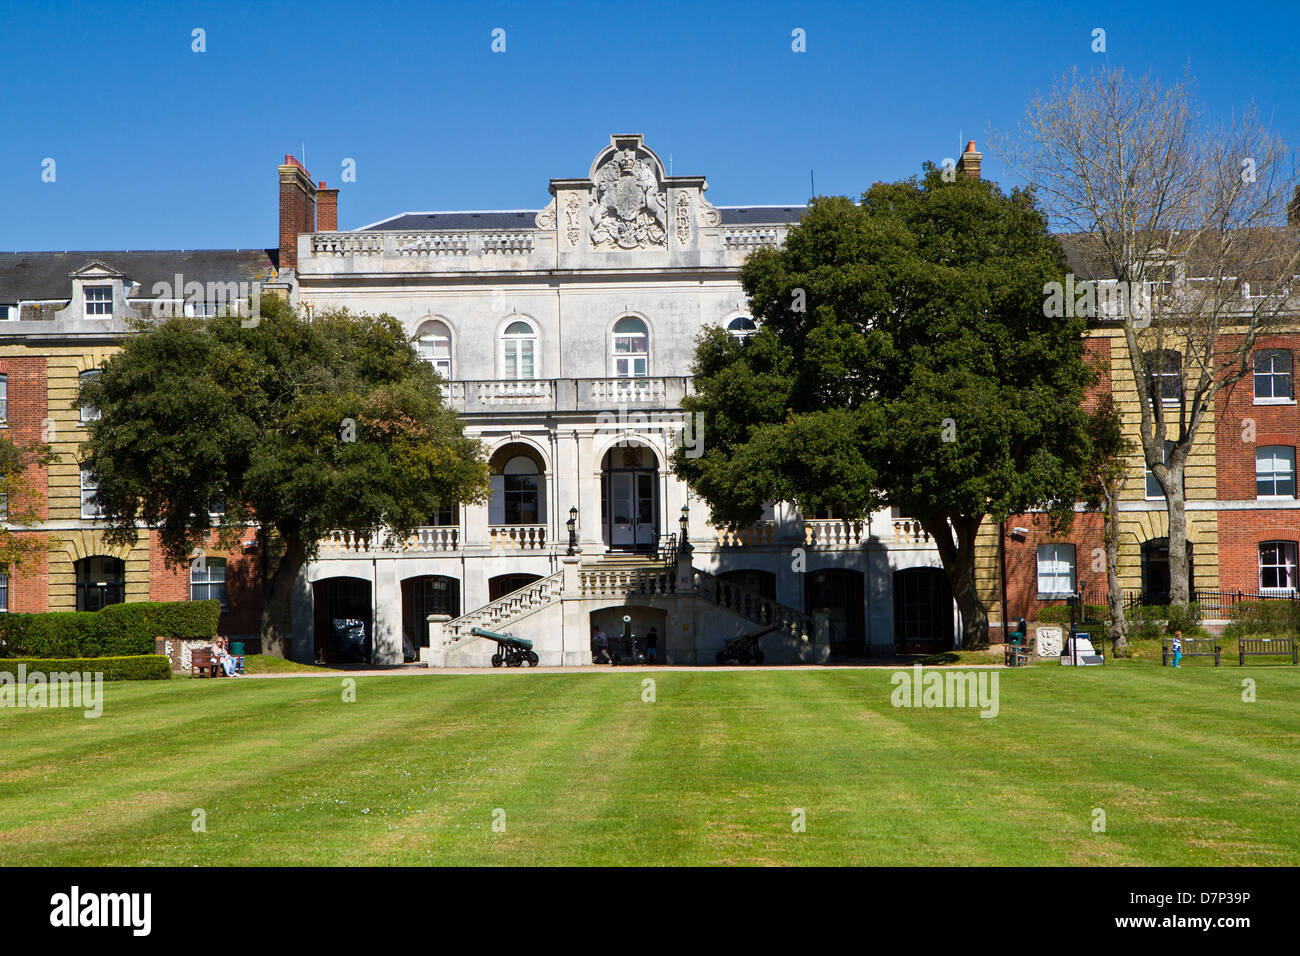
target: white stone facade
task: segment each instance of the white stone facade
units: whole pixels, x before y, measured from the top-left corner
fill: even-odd
[[[828,631],[840,650],[885,654],[894,651],[895,570],[940,567],[937,554],[914,523],[882,513],[862,524],[806,519],[781,503],[756,527],[733,533],[711,527],[707,510],[667,468],[673,444],[708,442],[680,411],[680,399],[691,391],[690,367],[699,330],[748,317],[737,270],[753,248],[780,243],[803,208],[711,206],[703,176],[671,176],[639,136],[613,136],[583,178],[550,180],[551,199],[539,212],[407,213],[359,230],[301,235],[298,242],[297,304],[313,311],[337,308],[396,316],[447,380],[446,397],[492,456],[494,490],[491,505],[462,507],[396,550],[336,534],[308,568],[294,656],[308,659],[322,646],[314,632],[331,613],[362,612],[368,596],[375,662],[396,663],[411,655],[441,664],[440,648],[427,648],[426,611],[446,611],[454,618],[488,605],[503,587],[564,572],[570,510],[574,508],[583,573],[666,566],[650,553],[678,533],[683,505],[689,505],[689,537],[700,572],[761,572],[744,580],[778,604],[805,612],[835,602]],[[583,641],[596,615],[564,625],[581,633],[549,642],[540,625],[526,635],[543,643],[543,663],[589,664]],[[683,663],[706,662],[719,640],[696,635],[694,643],[677,640],[667,656]],[[606,588],[582,609],[623,606]],[[951,642],[955,625],[935,640]],[[311,597],[331,608],[311,610]]]

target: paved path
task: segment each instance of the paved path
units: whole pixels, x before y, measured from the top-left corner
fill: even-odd
[[[799,671],[816,670],[869,670],[910,668],[916,661],[904,659],[882,659],[874,663],[736,666],[718,665],[629,665],[623,666],[593,665],[582,667],[545,666],[512,668],[428,668],[420,666],[406,666],[377,669],[357,668],[343,668],[320,671],[285,672],[244,675],[244,679],[269,679],[311,677],[341,678],[345,677],[454,675],[459,676],[522,673],[547,674],[644,673],[705,672]],[[981,664],[924,665],[928,668],[936,667],[968,669],[1003,669],[1004,665],[999,663]]]

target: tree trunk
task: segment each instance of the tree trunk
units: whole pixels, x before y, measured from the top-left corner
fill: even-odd
[[[1190,599],[1189,565],[1187,547],[1187,527],[1183,485],[1184,475],[1184,464],[1180,462],[1169,467],[1169,487],[1165,489],[1167,501],[1170,587],[1170,606],[1189,604]]]
[[[1127,657],[1129,652],[1126,636],[1126,624],[1118,571],[1118,563],[1120,536],[1118,509],[1118,486],[1107,491],[1104,535],[1107,571],[1107,594],[1113,657]]]
[[[988,612],[980,598],[976,584],[974,543],[981,519],[977,517],[957,516],[949,520],[939,519],[923,520],[922,524],[935,542],[961,616],[962,624],[962,649],[968,649],[988,647]],[[956,541],[952,538],[955,530]]]
[[[264,581],[261,629],[263,653],[290,659],[292,655],[292,641],[293,629],[292,606],[293,590],[305,561],[305,549],[296,535],[280,533],[284,552],[277,564],[274,573]],[[266,555],[267,543],[264,537],[262,554]]]

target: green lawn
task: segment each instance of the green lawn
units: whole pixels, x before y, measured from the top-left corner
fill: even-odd
[[[1000,715],[982,720],[976,710],[893,708],[889,670],[656,672],[657,702],[642,703],[641,672],[365,677],[356,680],[356,704],[341,701],[342,677],[107,683],[103,717],[85,720],[79,711],[0,709],[0,864],[99,864],[1289,864],[1300,864],[1300,668],[1278,665],[1170,670],[1144,663],[1120,662],[1078,671],[1053,665],[1000,672]],[[1254,677],[1258,701],[1243,704],[1241,680]],[[190,829],[195,807],[206,811],[206,834]],[[791,832],[794,808],[806,811],[806,833]],[[1106,810],[1106,832],[1093,832],[1093,807]],[[493,832],[493,809],[505,810],[505,832]]]

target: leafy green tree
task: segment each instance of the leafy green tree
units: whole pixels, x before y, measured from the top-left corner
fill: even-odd
[[[396,319],[327,312],[308,322],[280,298],[267,298],[256,323],[234,316],[201,319],[177,317],[140,324],[94,380],[83,385],[78,400],[101,410],[82,449],[86,465],[95,476],[109,544],[134,542],[140,525],[157,528],[168,564],[184,563],[215,529],[223,545],[232,546],[248,526],[256,527],[264,555],[268,547],[280,557],[263,585],[262,635],[268,651],[288,655],[292,588],[304,564],[316,556],[319,541],[333,529],[405,539],[442,504],[481,501],[487,493],[487,468],[480,443],[465,436],[454,412],[441,403],[440,378],[417,354]],[[215,502],[224,503],[224,515],[215,519],[209,514]]]
[[[39,521],[40,492],[32,480],[37,470],[59,460],[48,444],[17,442],[7,428],[0,435],[0,522],[0,571],[10,575],[23,569],[24,564],[38,552],[49,550],[49,542],[22,533],[22,529]]]
[[[756,520],[767,500],[793,500],[807,514],[828,506],[850,520],[889,505],[920,521],[937,546],[963,620],[963,646],[987,643],[987,612],[975,585],[976,538],[983,520],[1043,508],[1059,528],[1069,523],[1081,485],[1079,469],[1086,444],[1081,399],[1091,373],[1083,360],[1083,320],[1044,318],[1044,285],[1063,278],[1066,260],[1031,195],[964,177],[952,183],[929,164],[920,178],[872,187],[859,205],[844,197],[817,198],[781,248],[760,250],[748,258],[740,276],[761,330],[742,342],[714,329],[701,335],[695,362],[696,392],[687,409],[704,413],[704,454],[693,459],[679,449],[674,467],[724,522],[741,525]]]

